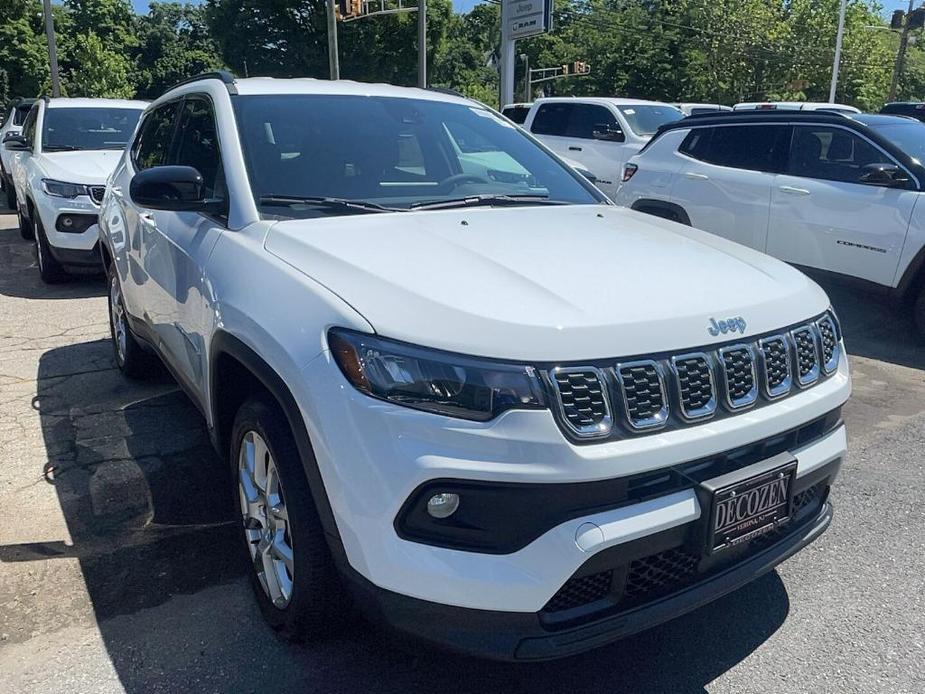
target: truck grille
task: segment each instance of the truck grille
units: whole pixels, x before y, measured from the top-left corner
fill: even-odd
[[[566,424],[575,434],[581,437],[607,436],[611,428],[611,418],[604,377],[596,368],[562,368],[553,370],[550,375],[557,392],[560,410]]]
[[[719,350],[720,362],[723,372],[727,402],[732,409],[740,409],[753,405],[757,399],[758,393],[758,386],[754,358],[751,348],[746,345],[736,345]]]
[[[635,429],[648,429],[662,427],[667,422],[668,408],[664,382],[659,365],[655,361],[649,360],[616,365],[616,374],[621,387],[629,425]]]
[[[89,186],[88,188],[90,196],[93,202],[99,205],[102,201],[105,193],[105,186]]]
[[[811,326],[802,326],[792,331],[791,335],[794,343],[797,372],[797,379],[800,385],[810,385],[819,378],[819,364],[815,332]]]
[[[705,353],[697,353],[672,357],[672,364],[678,386],[681,412],[685,418],[692,420],[710,416],[716,410],[716,400],[714,378],[710,359]]]
[[[837,371],[841,355],[841,336],[835,315],[827,313],[814,321],[799,325],[786,332],[768,335],[756,340],[700,351],[663,355],[658,358],[620,362],[614,366],[600,365],[557,367],[547,372],[558,406],[559,420],[570,435],[583,439],[608,438],[619,421],[628,432],[639,433],[657,430],[669,424],[692,425],[722,413],[718,404],[721,399],[726,416],[791,394],[794,379],[802,389]]]

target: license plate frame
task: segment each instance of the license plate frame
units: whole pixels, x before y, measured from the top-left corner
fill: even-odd
[[[709,523],[706,535],[706,554],[715,554],[757,538],[789,522],[792,518],[793,504],[797,467],[797,461],[790,453],[783,453],[729,474],[701,483],[704,490],[708,492],[709,504]]]

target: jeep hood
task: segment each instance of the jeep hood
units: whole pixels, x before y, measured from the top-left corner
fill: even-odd
[[[67,152],[49,152],[43,153],[42,167],[45,177],[68,182],[95,185],[103,185],[115,168],[123,152],[122,150],[79,150]]]
[[[270,227],[265,249],[333,291],[365,317],[380,335],[446,350],[505,359],[551,362],[638,355],[710,345],[741,339],[743,333],[710,334],[711,320],[744,319],[746,336],[778,329],[823,312],[829,306],[825,293],[806,276],[775,259],[707,233],[620,207],[576,206],[524,208],[471,208],[462,210],[357,215],[282,221]]]

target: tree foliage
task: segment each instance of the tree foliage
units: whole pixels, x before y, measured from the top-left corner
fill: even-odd
[[[556,0],[554,32],[518,42],[517,51],[534,67],[550,67],[581,60],[591,64],[591,75],[543,83],[533,94],[602,94],[676,100],[732,103],[743,100],[780,99],[828,100],[839,0]],[[204,6],[152,1],[148,14],[135,16],[128,0],[64,0],[54,11],[65,88],[74,95],[134,94],[152,99],[176,82],[200,72],[228,65],[239,75],[325,78],[328,74],[325,0],[207,0]],[[498,55],[501,25],[498,4],[479,4],[466,14],[453,14],[451,0],[430,0],[428,7],[428,65],[431,84],[454,89],[491,104],[498,105]],[[417,78],[416,14],[407,13],[338,24],[341,76],[351,79],[413,85]],[[849,0],[837,100],[876,110],[886,99],[899,38],[886,29],[881,7],[873,0]],[[0,98],[35,95],[48,86],[48,72],[40,0],[0,0]],[[898,97],[913,99],[925,97],[925,50],[912,44]],[[524,62],[517,60],[517,95],[523,95]]]

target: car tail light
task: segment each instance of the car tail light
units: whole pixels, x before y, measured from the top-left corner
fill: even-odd
[[[638,169],[638,165],[630,163],[625,165],[622,178],[622,182],[626,182],[630,180]]]

